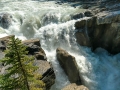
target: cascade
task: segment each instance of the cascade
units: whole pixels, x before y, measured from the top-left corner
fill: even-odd
[[[110,54],[105,50],[101,48],[96,49],[94,53],[91,50],[91,48],[85,47],[80,46],[76,43],[75,32],[76,31],[74,25],[77,20],[71,19],[71,16],[79,10],[79,12],[83,12],[85,10],[83,10],[78,7],[75,8],[70,5],[67,3],[60,5],[58,3],[57,5],[55,1],[25,0],[20,0],[22,1],[16,0],[1,0],[0,3],[0,14],[3,13],[7,13],[13,16],[12,17],[11,25],[7,28],[0,27],[0,37],[2,37],[8,35],[14,34],[19,38],[23,40],[28,39],[34,38],[38,38],[40,39],[42,48],[44,49],[48,59],[48,61],[52,63],[56,76],[55,84],[51,87],[51,90],[61,90],[62,88],[70,83],[67,76],[66,76],[64,72],[61,68],[56,58],[56,48],[60,47],[66,50],[67,51],[76,58],[76,61],[79,67],[79,71],[83,80],[85,85],[91,90],[120,90],[120,86],[119,88],[120,82],[119,78],[120,76],[120,65],[119,67],[120,61],[120,53],[115,55]],[[84,17],[78,20],[86,19],[88,18]],[[86,35],[88,35],[87,28],[86,29]],[[86,26],[87,24],[87,19],[86,21]]]

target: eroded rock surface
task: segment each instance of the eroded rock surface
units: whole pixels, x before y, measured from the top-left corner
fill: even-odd
[[[47,60],[46,55],[44,51],[41,47],[40,44],[40,40],[38,39],[31,39],[33,40],[29,40],[23,41],[23,44],[27,46],[28,54],[31,55],[35,56],[36,59],[35,60],[34,64],[40,68],[37,70],[38,73],[42,75],[41,81],[42,80],[43,80],[46,86],[46,89],[49,90],[51,86],[55,83],[55,74],[51,65]],[[10,37],[14,36],[12,35],[8,36],[5,37],[1,38],[0,39],[0,58],[3,58],[4,56],[4,52],[3,52],[6,48],[8,42],[10,38]],[[3,67],[1,63],[0,68],[0,70],[2,70],[2,66]]]
[[[10,14],[6,13],[0,13],[0,26],[6,29],[7,28],[11,25],[12,21],[12,16]]]
[[[90,90],[88,88],[83,85],[76,85],[75,83],[71,83],[73,84],[70,84],[63,88],[62,90]]]
[[[111,0],[110,5],[112,6],[106,5],[105,9],[103,10],[103,6],[100,10],[99,8],[100,11],[95,15],[87,19],[83,19],[79,21],[78,20],[75,24],[75,27],[77,32],[75,34],[76,38],[78,43],[83,46],[87,46],[92,47],[92,50],[94,50],[99,47],[101,47],[105,49],[110,52],[110,53],[115,54],[120,52],[120,38],[119,40],[120,34],[120,13],[119,9],[120,7],[118,7],[116,6],[120,3],[118,2],[116,3],[112,1]],[[109,12],[105,10],[108,10],[109,8]],[[113,6],[112,4],[113,2]]]
[[[83,84],[82,83],[81,78],[80,77],[78,68],[77,64],[75,60],[75,57],[71,56],[69,53],[64,50],[60,48],[57,48],[56,52],[57,54],[57,59],[59,62],[61,66],[67,75],[71,83]]]
[[[35,56],[36,57],[35,64],[35,65],[39,67],[38,71],[37,69],[38,73],[39,73],[43,76],[41,80],[43,80],[46,85],[47,90],[49,90],[51,86],[55,83],[55,74],[51,65],[47,60],[46,55],[43,49],[41,48],[40,41],[39,39],[30,39],[32,40],[27,40],[22,42],[27,46],[27,50],[30,52],[27,52],[31,55]]]
[[[43,49],[41,48],[40,41],[39,39],[30,39],[32,40],[27,40],[22,42],[27,46],[27,50],[30,51],[28,53],[35,56],[37,60],[47,60],[46,54],[45,53]]]

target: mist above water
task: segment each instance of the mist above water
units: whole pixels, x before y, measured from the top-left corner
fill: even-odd
[[[90,48],[86,47],[79,46],[76,42],[75,34],[76,32],[74,25],[77,20],[73,20],[71,16],[78,12],[83,12],[84,10],[79,7],[73,8],[75,7],[73,7],[67,3],[60,5],[55,3],[57,2],[53,1],[41,1],[21,0],[23,1],[15,0],[1,0],[0,3],[0,13],[7,13],[11,15],[12,15],[12,22],[9,28],[7,29],[0,27],[0,37],[2,37],[8,35],[14,34],[19,38],[23,40],[34,38],[36,38],[40,39],[42,48],[44,49],[48,59],[48,61],[52,63],[56,76],[55,84],[52,86],[51,90],[61,90],[62,88],[70,83],[67,77],[62,69],[59,64],[56,58],[56,48],[60,47],[66,50],[67,51],[76,58],[76,61],[79,67],[79,71],[83,80],[85,85],[91,90],[120,90],[120,78],[119,80],[120,74],[120,59],[120,54],[114,55],[109,54],[107,51],[101,48],[96,49],[94,53],[92,52]],[[85,17],[78,20],[86,19],[88,19]]]

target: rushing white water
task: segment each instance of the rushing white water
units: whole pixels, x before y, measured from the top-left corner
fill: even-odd
[[[22,0],[0,0],[0,13],[8,13],[13,16],[12,21],[12,22],[9,28],[7,29],[0,27],[0,37],[2,37],[8,35],[14,34],[19,38],[23,40],[33,38],[40,38],[42,47],[45,51],[48,59],[52,64],[56,75],[56,80],[54,85],[52,86],[51,90],[61,90],[62,88],[70,83],[67,77],[64,72],[61,68],[57,60],[56,59],[56,48],[60,47],[64,49],[70,53],[71,55],[75,56],[77,63],[79,67],[79,70],[85,85],[91,90],[120,90],[120,87],[117,85],[120,85],[120,78],[119,80],[120,74],[120,59],[120,54],[114,55],[114,56],[109,54],[106,50],[99,48],[95,51],[95,53],[91,52],[91,49],[87,47],[82,47],[77,45],[76,40],[74,35],[75,31],[74,24],[77,20],[71,20],[71,15],[72,15],[77,12],[84,11],[78,7],[75,8],[70,6],[68,3],[60,5],[58,4],[54,4],[57,2],[53,1],[41,1]],[[85,19],[87,18],[82,18]]]

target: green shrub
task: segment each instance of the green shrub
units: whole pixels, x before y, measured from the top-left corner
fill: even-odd
[[[26,47],[24,46],[18,38],[16,40],[14,36],[12,36],[7,46],[7,49],[5,51],[5,56],[1,61],[1,63],[4,63],[5,67],[7,67],[5,71],[5,73],[1,74],[0,77],[0,90],[44,90],[45,84],[40,80],[41,76],[35,72],[38,68],[38,67],[33,65],[34,61],[34,57],[26,55],[28,54],[28,51],[26,51]]]

